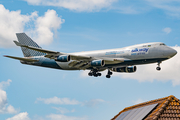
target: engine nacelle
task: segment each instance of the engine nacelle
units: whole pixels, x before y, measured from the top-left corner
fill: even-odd
[[[105,65],[105,61],[103,60],[95,60],[91,61],[91,66],[96,67],[103,67]]]
[[[118,72],[122,72],[131,73],[136,72],[137,68],[136,66],[131,66],[133,67],[125,67],[117,68],[113,68],[112,71]]]
[[[56,56],[55,61],[64,62],[69,62],[70,60],[70,55],[61,55],[57,57]]]

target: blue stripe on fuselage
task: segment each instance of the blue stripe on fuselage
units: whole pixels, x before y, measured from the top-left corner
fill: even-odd
[[[156,63],[159,61],[163,61],[168,59],[170,58],[156,58],[152,59],[147,59],[133,60],[124,61],[124,62],[111,65],[113,64],[110,64],[103,66],[105,67],[113,67],[116,66],[114,67],[121,66],[126,66],[139,65],[145,64]]]
[[[54,59],[50,59],[42,56],[43,57],[39,57],[33,58],[40,61],[36,62],[20,62],[23,64],[33,65],[37,66],[46,67],[58,69],[62,69],[56,62]]]

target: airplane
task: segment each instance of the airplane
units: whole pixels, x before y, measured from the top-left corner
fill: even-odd
[[[67,70],[90,70],[89,74],[87,75],[96,77],[101,76],[101,71],[108,70],[106,77],[106,78],[110,78],[113,73],[113,72],[126,73],[132,73],[136,72],[137,68],[136,65],[148,64],[153,63],[157,63],[157,70],[160,71],[161,69],[160,65],[162,61],[166,60],[171,58],[177,54],[177,51],[172,48],[165,45],[164,43],[160,42],[147,43],[130,46],[122,48],[104,50],[90,51],[84,52],[66,53],[55,51],[54,51],[43,49],[35,42],[28,36],[24,33],[16,33],[16,34],[18,41],[14,41],[14,43],[18,46],[20,46],[23,53],[24,57],[17,57],[5,55],[3,56],[6,57],[11,58],[19,60],[23,64],[33,65],[38,66],[58,69]]]

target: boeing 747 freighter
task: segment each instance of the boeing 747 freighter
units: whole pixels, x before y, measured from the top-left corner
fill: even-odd
[[[122,72],[131,73],[136,72],[137,68],[136,65],[155,63],[157,63],[157,71],[161,70],[160,63],[165,60],[171,58],[177,54],[177,51],[172,48],[167,46],[163,43],[159,42],[148,43],[140,44],[122,48],[104,50],[90,51],[85,52],[67,53],[60,52],[43,49],[40,46],[24,33],[17,33],[16,36],[17,34],[18,41],[13,41],[16,45],[21,47],[24,57],[17,57],[4,55],[7,57],[19,60],[23,64],[33,65],[37,66],[46,67],[65,70],[90,70],[89,74],[87,75],[96,77],[101,76],[101,71],[108,70],[106,77],[110,78],[113,73],[113,72],[117,72],[122,73]]]

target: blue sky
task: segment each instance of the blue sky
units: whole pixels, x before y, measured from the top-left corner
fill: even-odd
[[[0,0],[0,67],[0,119],[5,120],[98,120],[108,120],[114,117],[120,111],[126,107],[133,105],[140,102],[151,100],[172,95],[179,98],[180,84],[180,66],[179,53],[171,59],[162,63],[162,70],[159,72],[155,70],[157,64],[137,66],[137,72],[132,74],[127,74],[115,73],[110,79],[106,79],[105,76],[107,71],[103,72],[103,76],[96,78],[87,76],[88,71],[67,71],[24,65],[17,61],[12,59],[4,58],[3,55],[10,55],[24,57],[20,48],[14,45],[13,40],[17,39],[14,33],[21,32],[25,32],[43,48],[63,52],[74,52],[118,48],[136,44],[151,42],[163,42],[167,45],[172,47],[180,52],[180,1],[176,0],[138,0],[134,1],[126,0],[68,0],[58,0],[54,1],[50,0]]]

